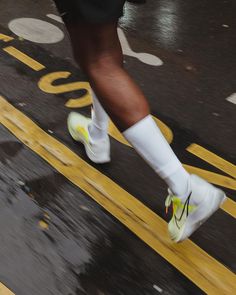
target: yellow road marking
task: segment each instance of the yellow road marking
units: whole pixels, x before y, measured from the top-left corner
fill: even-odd
[[[16,109],[2,97],[0,97],[0,122],[20,140],[58,171],[92,198],[114,216],[154,250],[192,281],[207,294],[235,294],[236,276],[228,269],[192,242],[188,240],[181,244],[173,244],[167,235],[167,231],[166,222],[130,194],[104,175],[84,161],[64,145],[49,135],[36,125],[33,121]]]
[[[79,98],[75,99],[70,99],[66,102],[65,106],[69,108],[80,108],[88,106],[92,104],[92,97],[90,95],[86,95]]]
[[[0,295],[16,295],[11,291],[5,286],[1,283],[0,284]]]
[[[233,164],[225,160],[212,152],[209,151],[202,147],[197,144],[191,144],[186,150],[193,154],[207,162],[224,172],[232,177],[236,179],[236,165]]]
[[[229,177],[212,172],[196,167],[190,165],[184,164],[185,169],[188,170],[189,173],[191,173],[199,175],[208,181],[214,184],[227,188],[234,190],[236,190],[236,180],[230,177]]]
[[[10,46],[8,47],[3,48],[3,50],[26,65],[36,71],[39,71],[45,68],[45,66],[41,64],[27,55],[15,48],[15,47]]]
[[[77,81],[79,82],[73,82],[65,84],[57,85],[53,85],[53,81],[54,82],[59,79],[66,79],[72,74],[69,72],[64,71],[62,72],[55,72],[47,74],[41,78],[38,84],[39,88],[43,91],[47,93],[56,94],[64,93],[72,91],[80,90],[84,89],[88,92],[83,97],[84,99],[87,95],[89,98],[90,94],[90,89],[91,91],[90,84],[87,82],[83,82]]]
[[[229,198],[228,198],[221,207],[221,209],[222,209],[233,217],[236,218],[236,205],[234,201]]]
[[[14,38],[0,33],[0,40],[5,41],[3,42],[8,42],[13,40]]]

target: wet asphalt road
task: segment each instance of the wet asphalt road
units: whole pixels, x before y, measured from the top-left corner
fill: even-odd
[[[0,281],[18,295],[54,294],[129,295],[158,294],[157,285],[164,294],[202,294],[200,288],[121,224],[110,214],[23,144],[2,125],[0,131],[0,243]],[[234,1],[203,1],[199,3],[182,1],[163,1],[151,0],[144,6],[127,5],[125,16],[119,23],[127,37],[132,49],[137,52],[146,52],[159,57],[164,63],[161,67],[150,66],[131,56],[125,55],[125,66],[140,85],[150,102],[152,113],[170,127],[174,135],[172,145],[183,163],[224,175],[226,174],[187,152],[186,148],[194,142],[234,164],[236,158],[235,119],[236,105],[227,101],[227,97],[236,92],[235,73],[236,25],[234,12],[236,7]],[[36,43],[16,36],[8,27],[9,21],[19,18],[35,18],[49,22],[64,31],[64,25],[47,17],[49,13],[57,14],[50,0],[38,1],[21,0],[17,2],[0,0],[0,33],[15,37],[10,43],[0,42],[0,92],[9,102],[39,125],[44,131],[52,130],[52,135],[101,172],[106,175],[166,220],[162,196],[166,196],[166,187],[130,148],[112,139],[112,164],[99,166],[93,164],[86,159],[83,149],[71,140],[66,129],[66,120],[69,110],[65,105],[68,99],[81,96],[83,92],[78,90],[57,94],[46,93],[39,89],[38,82],[45,74],[58,71],[70,71],[71,75],[66,82],[86,81],[73,60],[67,35],[62,41],[52,44]],[[236,270],[235,218],[221,210],[192,237],[192,241],[232,271]],[[47,67],[39,71],[34,71],[2,50],[7,46],[14,46]],[[225,188],[231,199],[236,201],[235,189]],[[80,111],[88,115],[90,107],[85,107]],[[48,229],[43,229],[41,224],[48,225]],[[64,80],[55,82],[58,86]]]

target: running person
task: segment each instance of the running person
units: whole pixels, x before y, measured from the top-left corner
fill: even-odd
[[[85,117],[80,114],[73,112],[68,116],[68,126],[71,136],[76,140],[83,143],[88,157],[95,163],[105,163],[110,161],[110,143],[108,135],[108,114],[127,140],[141,156],[167,184],[169,188],[169,195],[166,200],[166,206],[173,204],[173,216],[168,225],[170,236],[173,241],[178,242],[185,240],[205,221],[217,210],[226,198],[225,193],[194,174],[190,175],[183,167],[152,118],[147,101],[143,93],[123,67],[123,54],[117,32],[117,23],[123,12],[125,0],[54,0],[63,18],[70,36],[76,61],[87,75],[93,91],[93,110],[91,119]],[[143,2],[143,0],[133,0],[130,2]]]

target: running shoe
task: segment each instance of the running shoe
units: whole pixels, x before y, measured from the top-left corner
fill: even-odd
[[[75,141],[80,142],[84,145],[86,153],[89,159],[95,163],[99,163],[98,164],[110,162],[110,142],[108,134],[105,138],[99,140],[93,141],[89,133],[89,126],[92,122],[92,120],[80,114],[75,112],[71,112],[68,117],[67,123],[69,132],[71,136]]]
[[[173,208],[173,215],[168,225],[168,229],[170,236],[173,241],[177,243],[182,241],[186,239],[191,235],[221,206],[226,199],[226,196],[223,191],[220,190],[201,178],[195,175],[190,175],[190,182],[191,192],[190,194],[184,203],[169,190],[169,195],[166,200],[165,204],[168,211],[169,206],[172,204]]]

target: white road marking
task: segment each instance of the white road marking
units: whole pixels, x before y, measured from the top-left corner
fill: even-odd
[[[48,22],[33,18],[19,18],[13,20],[9,22],[8,26],[11,31],[15,34],[21,38],[37,43],[46,44],[51,44],[60,42],[64,38],[64,34],[63,31],[56,26]]]
[[[118,33],[121,43],[123,52],[125,55],[137,58],[137,59],[146,64],[154,66],[159,66],[163,65],[163,61],[158,57],[148,53],[137,53],[132,50],[124,33],[121,28],[118,28]],[[61,17],[54,14],[47,14],[47,18],[48,17],[61,23],[63,23],[62,19]]]
[[[58,22],[63,23],[63,21],[61,17],[57,15],[53,14],[47,14],[46,16]]]
[[[227,98],[225,99],[228,101],[234,104],[236,104],[236,93],[234,93]]]
[[[149,65],[155,66],[159,66],[163,65],[163,63],[161,59],[151,54],[145,53],[137,53],[132,50],[124,33],[121,28],[118,28],[118,34],[122,45],[122,49],[125,55],[131,56],[136,58],[142,62]]]

